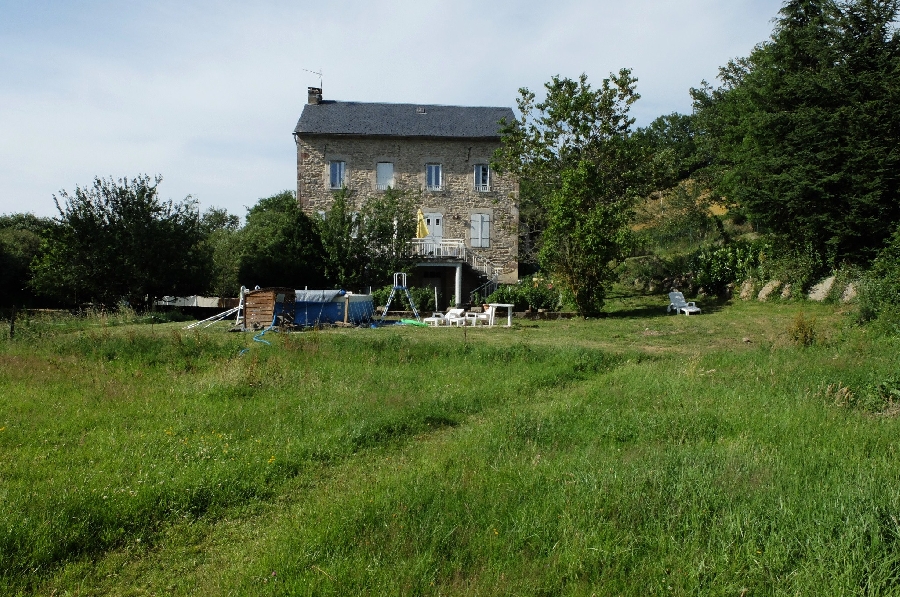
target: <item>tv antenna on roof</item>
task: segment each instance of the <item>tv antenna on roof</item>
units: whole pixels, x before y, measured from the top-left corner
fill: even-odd
[[[302,69],[303,71],[308,72],[312,74],[318,75],[318,76],[320,80],[319,88],[321,89],[323,85],[322,86],[323,73],[321,68],[320,68],[319,72],[306,69]]]

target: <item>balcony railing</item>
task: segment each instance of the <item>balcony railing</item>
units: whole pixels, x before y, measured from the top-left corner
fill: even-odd
[[[490,185],[488,184],[475,184],[475,188],[474,186],[476,192],[489,192],[490,190]]]
[[[389,189],[392,185],[392,183],[376,183],[375,188],[375,190],[380,191],[385,191]]]
[[[437,258],[454,258],[465,259],[466,249],[464,241],[459,239],[444,239],[439,241],[431,238],[418,238],[411,241],[412,254],[415,256]]]
[[[444,186],[442,185],[427,185],[425,190],[432,191],[442,191],[444,190]]]
[[[490,278],[496,277],[500,272],[493,266],[492,262],[475,252],[466,248],[464,239],[443,239],[439,241],[432,238],[417,238],[410,241],[411,255],[428,259],[451,259],[467,262],[474,268]]]

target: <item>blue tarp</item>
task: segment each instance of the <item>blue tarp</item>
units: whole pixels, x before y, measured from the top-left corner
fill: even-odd
[[[345,295],[347,291],[341,290],[295,290],[295,303],[325,303],[332,302],[336,297]]]
[[[335,323],[344,321],[344,310],[348,307],[347,322],[356,325],[366,324],[374,320],[374,305],[371,295],[363,295],[349,294],[342,290],[296,290],[294,305],[287,305],[280,303],[275,305],[276,316],[283,313],[288,314],[293,306],[293,321],[295,325],[310,326]]]

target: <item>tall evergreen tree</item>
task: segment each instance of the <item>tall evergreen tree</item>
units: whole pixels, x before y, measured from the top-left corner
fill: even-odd
[[[896,110],[900,96],[900,37],[893,24],[898,14],[898,0],[790,0],[783,6],[771,40],[757,47],[748,58],[731,62],[719,72],[722,86],[716,89],[707,86],[692,90],[704,150],[715,157],[720,192],[747,212],[753,220],[797,244],[810,246],[831,265],[844,261],[865,262],[872,258],[900,219],[900,111]]]

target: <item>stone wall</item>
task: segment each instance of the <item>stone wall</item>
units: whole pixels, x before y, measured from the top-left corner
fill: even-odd
[[[370,138],[309,135],[297,139],[297,196],[302,208],[309,214],[329,210],[334,191],[330,187],[329,161],[342,161],[346,163],[345,180],[352,202],[359,206],[369,198],[383,191],[376,190],[376,163],[391,162],[394,167],[394,189],[417,193],[417,205],[425,212],[442,213],[444,220],[444,239],[463,239],[468,249],[486,258],[501,271],[500,281],[506,283],[517,282],[518,224],[518,186],[515,178],[491,172],[490,189],[486,191],[475,191],[474,171],[476,164],[488,164],[498,143],[494,141],[463,139]],[[477,213],[490,215],[490,248],[473,248],[470,243],[470,216]],[[442,165],[443,191],[426,191],[426,163]]]

